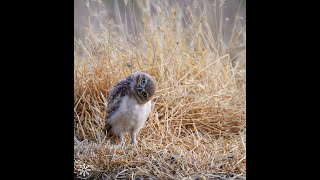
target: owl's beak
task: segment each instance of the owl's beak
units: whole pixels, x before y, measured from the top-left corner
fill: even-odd
[[[137,90],[143,90],[143,87],[139,86],[138,85]]]

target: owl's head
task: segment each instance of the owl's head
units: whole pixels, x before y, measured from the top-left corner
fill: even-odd
[[[156,85],[154,80],[149,74],[142,72],[136,72],[132,74],[131,77],[133,81],[133,86],[132,84],[131,89],[135,97],[140,104],[143,104],[147,102],[154,96],[156,89]]]

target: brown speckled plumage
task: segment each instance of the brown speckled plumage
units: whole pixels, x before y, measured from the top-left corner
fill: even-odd
[[[130,76],[123,80],[122,80],[119,82],[113,87],[109,96],[108,103],[106,110],[107,116],[106,114],[106,119],[110,118],[117,109],[119,108],[122,97],[130,93],[130,81],[132,81],[131,76]]]

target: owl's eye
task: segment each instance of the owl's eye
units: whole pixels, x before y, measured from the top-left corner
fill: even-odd
[[[147,97],[147,93],[144,91],[142,91],[141,94],[145,97]]]
[[[141,81],[141,85],[145,85],[147,82],[147,81],[144,77]]]

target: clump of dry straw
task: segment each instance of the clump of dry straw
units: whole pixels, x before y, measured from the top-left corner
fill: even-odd
[[[137,178],[170,179],[214,179],[245,178],[246,169],[245,92],[245,20],[239,15],[240,5],[236,6],[231,12],[230,17],[225,17],[224,7],[228,5],[229,1],[130,1],[107,1],[107,6],[98,1],[82,1],[88,10],[87,24],[82,32],[83,36],[75,38],[74,97],[74,130],[75,136],[74,173],[79,179],[82,175],[97,179],[133,179]],[[105,118],[105,111],[109,90],[121,79],[135,71],[145,71],[154,77],[157,83],[157,90],[154,100],[154,107],[146,124],[138,137],[138,147],[129,146],[129,136],[126,136],[126,146],[122,148],[116,146],[106,139],[103,130]],[[83,173],[85,165],[87,174]]]

